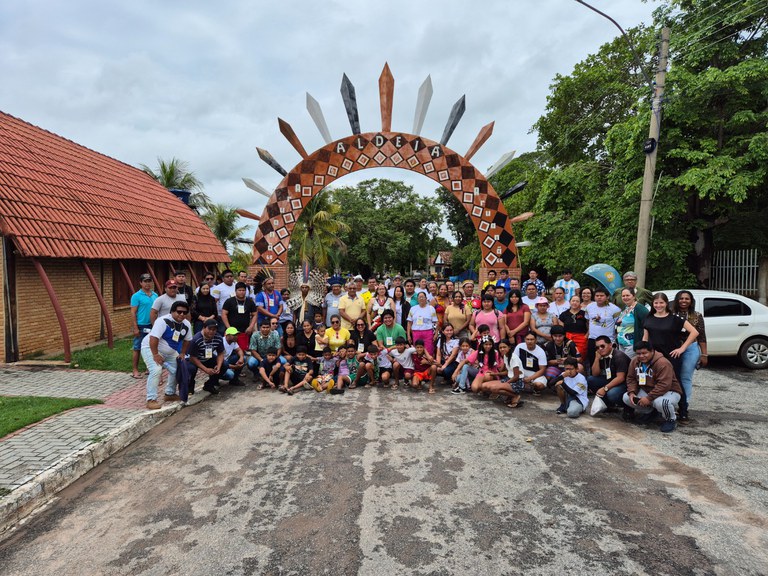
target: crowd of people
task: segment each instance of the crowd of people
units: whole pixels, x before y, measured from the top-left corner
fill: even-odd
[[[533,269],[525,281],[510,276],[507,270],[491,271],[481,287],[468,279],[461,283],[395,278],[329,277],[323,295],[311,294],[312,286],[305,281],[294,298],[288,289],[276,290],[274,279],[267,277],[258,287],[247,273],[224,270],[218,278],[210,272],[196,291],[186,284],[186,274],[181,270],[165,284],[165,293],[156,295],[149,274],[140,276],[141,288],[131,299],[134,334],[133,376],[140,379],[138,357],[147,365],[147,408],[159,409],[158,388],[164,367],[168,372],[164,400],[177,400],[177,374],[183,374],[189,394],[194,394],[196,376],[202,372],[204,390],[217,395],[221,379],[240,387],[251,379],[259,389],[268,388],[292,395],[302,390],[339,394],[356,387],[424,390],[433,395],[443,383],[452,394],[472,393],[501,398],[509,408],[523,407],[522,393],[556,395],[560,402],[555,411],[575,419],[589,409],[589,395],[593,395],[591,413],[620,410],[624,419],[644,424],[659,420],[661,432],[672,432],[678,423],[688,423],[694,370],[707,363],[706,332],[691,292],[683,290],[670,302],[664,293],[653,294],[638,285],[635,272],[626,272],[623,286],[611,294],[603,287],[580,286],[567,269],[549,290]]]

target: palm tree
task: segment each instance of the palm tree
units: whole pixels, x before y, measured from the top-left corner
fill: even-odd
[[[305,207],[294,228],[291,241],[291,248],[299,262],[309,262],[311,268],[317,267],[327,270],[330,264],[337,268],[341,257],[346,251],[346,245],[337,236],[350,230],[349,226],[337,219],[340,211],[340,205],[332,204],[327,193],[320,193]]]
[[[157,181],[167,189],[180,189],[192,191],[189,201],[190,206],[194,208],[202,208],[207,210],[212,204],[210,197],[203,192],[203,184],[189,169],[187,162],[174,157],[167,162],[160,158],[157,159],[158,165],[158,170],[156,171],[144,164],[140,164],[140,168],[151,177]]]
[[[236,213],[236,209],[222,204],[210,204],[206,211],[201,217],[208,227],[229,253],[234,256],[237,252],[242,250],[237,246],[238,240],[246,230],[248,226],[238,226],[240,216]]]

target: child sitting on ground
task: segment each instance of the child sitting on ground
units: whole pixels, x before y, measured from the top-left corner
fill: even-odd
[[[398,337],[395,342],[395,349],[389,353],[390,360],[393,362],[393,370],[394,382],[391,388],[396,391],[399,386],[399,378],[402,373],[406,386],[413,377],[414,365],[412,357],[416,350],[414,347],[406,347],[407,343],[406,339],[402,337]]]
[[[318,393],[323,391],[331,392],[335,385],[334,377],[337,370],[337,360],[334,356],[330,347],[325,347],[322,351],[322,357],[319,362],[318,376],[312,380],[312,385]]]
[[[346,361],[349,372],[349,376],[351,383],[349,386],[350,389],[355,389],[362,378],[362,373],[360,373],[360,364],[358,359],[358,355],[356,351],[356,345],[350,341],[346,346],[347,356]]]
[[[308,356],[306,347],[302,345],[297,348],[296,354],[290,363],[286,365],[285,369],[284,384],[279,390],[293,396],[295,391],[303,389],[311,390],[313,387],[311,383],[314,376],[314,368],[313,361]]]
[[[428,383],[428,394],[435,394],[434,384],[437,370],[436,361],[426,350],[423,340],[419,339],[414,342],[415,348],[415,352],[412,356],[414,369],[412,381],[412,387],[420,391],[424,382]]]
[[[585,411],[588,404],[588,387],[586,379],[583,374],[578,372],[578,360],[570,356],[564,361],[563,382],[556,384],[556,390],[561,402],[561,404],[556,411],[557,414],[567,413],[568,418],[578,418]]]
[[[338,366],[337,381],[336,387],[334,389],[334,393],[343,393],[345,384],[348,388],[351,384],[351,381],[349,367],[347,360],[347,351],[346,347],[340,347],[337,352],[337,362]]]
[[[266,350],[266,358],[258,367],[258,372],[262,381],[257,387],[257,389],[263,389],[265,384],[274,390],[277,386],[274,381],[280,382],[280,373],[282,369],[282,364],[277,353],[277,348],[271,347]]]
[[[360,356],[360,362],[361,374],[364,370],[367,380],[364,387],[369,388],[378,384],[378,372],[377,360],[379,353],[379,349],[375,344],[371,344],[365,353]]]
[[[459,346],[459,351],[456,358],[457,366],[452,375],[451,379],[453,383],[453,387],[450,393],[459,394],[468,392],[468,378],[467,373],[463,371],[464,368],[467,364],[469,356],[472,352],[471,343],[469,339],[465,337],[460,339]]]

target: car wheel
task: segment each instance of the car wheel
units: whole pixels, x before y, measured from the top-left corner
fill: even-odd
[[[742,346],[740,352],[740,359],[745,366],[751,369],[763,369],[768,368],[768,340],[760,337],[756,337],[747,340]]]

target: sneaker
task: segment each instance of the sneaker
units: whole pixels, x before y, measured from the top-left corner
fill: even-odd
[[[450,392],[451,393],[455,395],[458,395],[462,393],[462,391],[461,389],[456,387],[451,389]]]
[[[562,404],[557,408],[556,413],[557,414],[563,414],[567,413],[567,409],[565,404]]]
[[[677,420],[675,421],[680,425],[687,426],[691,421],[688,415],[684,415],[686,416],[678,416]]]
[[[203,387],[203,390],[208,392],[213,395],[219,394],[219,391],[213,386],[208,384]]]
[[[651,412],[646,414],[636,414],[635,418],[634,423],[640,425],[646,425],[654,422],[657,416],[657,412],[655,410]]]
[[[164,397],[164,401],[168,402],[179,401],[180,397],[176,394],[172,395],[165,394]]]
[[[660,427],[660,431],[663,433],[669,433],[673,432],[676,428],[677,424],[675,420],[666,420]]]
[[[156,400],[148,400],[146,404],[146,408],[150,410],[156,410],[161,408],[163,406]]]

